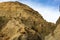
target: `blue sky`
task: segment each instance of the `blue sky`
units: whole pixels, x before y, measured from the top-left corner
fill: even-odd
[[[25,4],[29,6],[40,13],[43,17],[45,19],[49,22],[54,22],[55,23],[58,18],[59,18],[60,14],[59,10],[60,0],[0,0],[0,2],[11,1],[18,1]]]

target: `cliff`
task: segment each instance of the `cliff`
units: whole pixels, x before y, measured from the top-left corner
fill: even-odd
[[[53,34],[54,29],[55,31],[56,25],[54,23],[48,22],[41,16],[42,15],[28,6],[19,2],[2,2],[4,3],[0,3],[0,40],[45,40],[45,36],[49,35],[51,32]]]

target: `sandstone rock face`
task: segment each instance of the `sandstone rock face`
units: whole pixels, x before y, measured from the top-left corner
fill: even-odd
[[[57,25],[60,24],[60,17],[59,17],[56,23]]]
[[[53,36],[51,32],[47,37],[46,35],[45,40],[60,40],[60,16],[56,23],[57,26],[53,33],[54,33]]]
[[[54,34],[52,36],[51,32],[47,37],[46,35],[45,40],[60,40],[60,23],[58,26],[57,24],[57,28],[54,30]]]
[[[45,40],[45,36],[49,35],[51,33],[55,30],[56,26],[55,24],[48,22],[45,20],[43,18],[39,13],[28,6],[24,4],[17,2],[2,2],[4,3],[0,3],[0,40]]]
[[[55,36],[55,38],[56,40],[60,40],[60,24],[58,24],[57,27],[54,32]]]

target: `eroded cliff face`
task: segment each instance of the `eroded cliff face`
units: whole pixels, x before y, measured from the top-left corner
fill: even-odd
[[[28,6],[19,2],[2,2],[4,3],[0,3],[0,40],[45,40],[45,36],[49,35],[51,32],[53,34],[54,29],[55,31],[56,25],[53,23],[47,22],[47,21],[43,19],[43,18],[39,13]]]
[[[60,17],[59,17],[56,23],[56,28],[53,33],[54,33],[53,36],[51,32],[47,37],[46,35],[45,40],[60,40]]]
[[[57,25],[60,24],[60,17],[59,17],[56,23]]]

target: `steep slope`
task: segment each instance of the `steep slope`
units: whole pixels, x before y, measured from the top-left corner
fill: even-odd
[[[56,28],[53,33],[54,33],[52,36],[51,32],[47,37],[46,35],[45,40],[60,40],[60,17],[59,17],[56,23],[57,27],[56,25]]]
[[[46,40],[44,39],[45,37],[46,36],[54,31],[56,27],[56,25],[52,23],[48,22],[45,20],[43,18],[39,13],[28,6],[19,2],[2,2],[4,3],[0,3],[0,40]]]
[[[57,26],[53,33],[54,33],[53,36],[51,32],[47,37],[46,35],[45,40],[60,40],[60,24],[58,25]]]
[[[57,25],[60,24],[60,17],[59,17],[56,23]]]
[[[55,38],[56,40],[60,40],[60,17],[59,17],[56,23],[57,25],[57,27],[54,32],[55,36]]]

